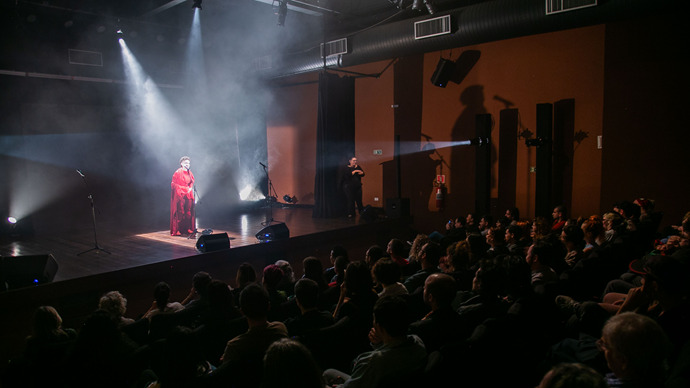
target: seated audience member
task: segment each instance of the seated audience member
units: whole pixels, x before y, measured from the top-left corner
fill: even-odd
[[[248,285],[257,281],[256,271],[250,263],[244,262],[238,267],[236,275],[235,280],[236,287],[232,291],[235,302],[235,306],[239,306],[239,297],[242,290]]]
[[[303,274],[302,278],[305,278],[313,280],[317,283],[319,287],[319,291],[322,292],[328,288],[328,283],[325,282],[323,275],[323,267],[321,261],[317,258],[313,256],[310,256],[303,259]]]
[[[330,279],[328,286],[331,287],[338,287],[343,283],[345,271],[350,262],[350,260],[345,256],[338,256],[334,262],[335,275]]]
[[[266,352],[264,360],[261,388],[324,388],[325,386],[321,371],[318,365],[308,349],[303,345],[296,341],[288,339],[281,339],[271,344]]]
[[[559,277],[558,275],[549,264],[553,258],[549,256],[553,253],[552,252],[548,243],[542,240],[538,240],[528,248],[526,259],[531,269],[531,282],[533,287],[543,287],[545,284],[558,282]]]
[[[605,230],[605,241],[613,241],[615,237],[623,233],[624,233],[626,224],[620,214],[616,212],[608,212],[603,215],[602,220],[603,225]]]
[[[490,215],[483,215],[480,219],[478,225],[478,233],[485,237],[488,232],[489,228],[493,226],[493,217]]]
[[[467,241],[462,241],[448,247],[446,251],[446,256],[442,258],[440,266],[443,272],[453,277],[455,281],[457,291],[462,291],[470,290],[472,281],[474,274],[470,269],[471,255],[469,245]]]
[[[476,215],[473,213],[469,213],[466,215],[465,222],[465,229],[467,234],[472,233],[479,233],[478,220],[476,219]]]
[[[119,291],[110,291],[99,298],[98,309],[108,312],[112,320],[120,327],[134,323],[134,319],[124,317],[127,305],[127,300]]]
[[[570,224],[563,227],[560,237],[561,242],[564,244],[567,252],[564,260],[569,267],[572,267],[583,258],[583,254],[582,250],[584,246],[584,234],[581,228],[574,224]]]
[[[103,310],[97,310],[86,319],[67,358],[65,373],[68,387],[110,387],[114,388],[129,387],[136,379],[144,368],[139,359],[135,356],[136,344],[120,331],[117,322],[113,320],[110,312]]]
[[[207,272],[201,271],[194,274],[192,281],[192,287],[186,298],[181,302],[185,307],[186,310],[200,313],[207,307],[207,287],[213,279]]]
[[[408,261],[410,265],[419,266],[419,257],[423,246],[431,240],[427,235],[423,234],[417,234],[411,245],[408,257]]]
[[[473,273],[472,277],[474,277],[474,273],[478,267],[481,260],[487,257],[486,253],[489,248],[488,244],[486,242],[486,237],[476,234],[470,234],[466,240],[469,246],[470,252],[470,262],[469,266]]]
[[[530,232],[530,236],[533,242],[539,239],[544,239],[548,237],[551,233],[551,223],[544,217],[536,217],[532,223],[532,228]]]
[[[201,378],[210,372],[211,366],[205,359],[203,353],[199,347],[195,336],[191,329],[178,326],[168,334],[162,346],[162,351],[163,355],[161,358],[160,367],[157,372],[150,370],[144,371],[139,379],[139,383],[144,382],[144,387],[149,388],[184,388],[201,386]]]
[[[524,246],[522,245],[523,229],[520,225],[516,224],[517,225],[510,225],[505,231],[505,246],[509,254],[524,255]]]
[[[178,302],[169,302],[170,294],[171,290],[169,285],[164,282],[159,282],[154,289],[154,301],[148,311],[145,313],[144,318],[150,319],[155,315],[162,313],[172,313],[183,310],[184,306]]]
[[[384,258],[377,262],[372,271],[375,281],[381,285],[382,291],[378,293],[379,297],[387,296],[404,295],[408,294],[408,291],[400,281],[401,279],[401,270],[399,265],[389,258]]]
[[[508,225],[501,225],[504,229],[508,227],[509,225],[516,224],[519,220],[520,222],[520,216],[519,209],[516,207],[511,207],[513,208],[508,208],[505,213],[504,216],[508,221]]]
[[[368,267],[373,268],[377,261],[386,256],[386,254],[383,248],[378,245],[373,245],[366,250],[365,257],[365,262],[370,266]]]
[[[663,386],[667,356],[670,345],[667,337],[661,327],[652,319],[643,315],[627,312],[615,316],[608,320],[602,331],[602,337],[597,343],[605,358],[612,373],[607,375],[609,386],[624,387],[659,387]]]
[[[456,330],[459,325],[459,315],[452,308],[451,304],[456,294],[456,288],[454,279],[450,276],[446,274],[435,273],[430,275],[426,278],[423,293],[424,301],[432,310],[420,320],[410,324],[408,333],[419,336],[422,340],[428,353],[438,350],[442,345],[453,342],[458,339],[456,336]]]
[[[332,267],[325,269],[323,273],[323,277],[326,283],[326,284],[331,283],[333,278],[336,274],[335,267],[335,262],[336,258],[342,256],[349,259],[348,251],[343,247],[339,245],[335,245],[331,250],[329,255],[329,259]]]
[[[268,321],[281,321],[285,319],[285,315],[283,309],[283,304],[288,301],[285,293],[277,288],[277,287],[284,275],[281,269],[275,265],[271,264],[264,268],[262,282],[264,287],[268,293],[269,297],[270,305],[268,313]]]
[[[426,351],[422,342],[417,336],[407,335],[406,304],[404,300],[399,297],[385,297],[376,302],[373,312],[374,317],[373,326],[369,337],[376,350],[363,353],[356,357],[351,375],[334,369],[326,370],[323,375],[328,385],[341,387],[376,387],[384,383],[392,381],[399,381],[422,370],[426,364]]]
[[[319,292],[319,287],[317,283],[310,279],[303,278],[296,283],[294,292],[295,296],[295,300],[300,312],[299,316],[287,319],[285,322],[288,332],[291,337],[300,336],[331,325],[335,322],[330,312],[318,310]]]
[[[403,283],[408,292],[411,294],[423,289],[425,280],[430,274],[440,272],[438,265],[442,254],[442,252],[439,244],[432,242],[427,242],[422,248],[418,257],[421,269],[409,276]]]
[[[543,378],[537,388],[605,388],[609,387],[604,377],[595,370],[590,367],[583,364],[575,363],[563,363],[552,368]]]
[[[240,308],[247,321],[248,327],[247,331],[228,341],[221,359],[222,365],[210,375],[209,379],[219,386],[259,387],[260,382],[263,360],[266,351],[272,343],[283,338],[287,338],[287,329],[282,322],[268,322],[267,317],[270,305],[268,293],[263,287],[257,284],[249,284],[242,292],[240,296]]]
[[[275,265],[283,271],[283,276],[280,282],[276,288],[279,290],[284,292],[287,297],[292,296],[294,291],[294,286],[296,282],[295,275],[292,267],[288,261],[284,260],[276,260]]]
[[[407,260],[408,252],[406,251],[405,244],[402,240],[396,239],[391,239],[388,244],[386,251],[390,258],[400,265],[404,276],[408,270],[407,267],[409,265],[409,261]]]
[[[487,234],[486,241],[489,247],[486,253],[486,257],[491,258],[496,257],[500,255],[508,254],[509,252],[505,244],[505,237],[506,233],[504,228],[500,227],[492,227]]]
[[[566,209],[564,205],[559,205],[554,208],[552,213],[553,221],[551,229],[551,233],[560,234],[567,221],[567,216]]]

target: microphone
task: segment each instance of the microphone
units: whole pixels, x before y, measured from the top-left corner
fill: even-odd
[[[268,167],[265,165],[261,162],[258,163],[262,166],[262,167],[266,169]]]
[[[83,178],[85,178],[85,176],[80,169],[76,169],[76,172]]]

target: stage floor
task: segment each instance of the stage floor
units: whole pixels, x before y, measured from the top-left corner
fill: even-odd
[[[4,236],[0,246],[0,256],[20,256],[52,253],[59,266],[54,281],[73,279],[95,274],[104,273],[198,254],[196,247],[196,238],[189,239],[184,236],[170,236],[168,225],[162,225],[147,231],[130,232],[114,225],[98,224],[98,246],[111,254],[97,250],[87,251],[95,246],[92,225],[86,225],[82,230],[72,233],[62,233],[58,231],[37,233],[32,236],[24,236],[9,242]],[[312,209],[296,207],[284,208],[274,207],[272,213],[267,214],[266,209],[252,209],[227,217],[221,222],[216,222],[212,225],[198,225],[198,230],[212,229],[214,233],[228,232],[231,247],[240,247],[259,243],[255,236],[271,218],[276,222],[285,222],[292,237],[349,227],[360,223],[359,217],[351,219],[345,218],[320,219],[312,217]]]

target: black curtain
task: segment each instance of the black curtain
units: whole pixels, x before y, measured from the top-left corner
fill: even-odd
[[[347,163],[349,156],[354,155],[355,147],[355,138],[354,77],[341,77],[323,72],[319,76],[317,141],[315,187],[315,205],[312,217],[319,218],[328,218],[346,216],[346,202],[343,190],[340,184],[341,170]]]

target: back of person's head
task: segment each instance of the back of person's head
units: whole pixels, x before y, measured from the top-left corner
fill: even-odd
[[[113,356],[111,353],[116,345],[121,339],[121,333],[116,322],[112,318],[109,312],[104,310],[97,310],[88,316],[81,328],[80,328],[75,346],[74,352],[78,353],[78,357],[90,357],[90,355],[97,354],[107,356]]]
[[[482,259],[478,270],[475,275],[476,291],[486,299],[490,300],[502,294],[506,281],[506,274],[505,269],[500,258],[494,258],[490,259]]]
[[[112,319],[119,320],[124,314],[126,312],[127,300],[120,292],[116,291],[110,291],[103,295],[100,299],[98,305],[98,309],[106,311],[109,313]]]
[[[256,282],[256,272],[252,265],[244,261],[238,268],[236,276],[236,284],[238,288],[244,288],[247,284],[251,283]]]
[[[398,296],[385,296],[378,299],[374,306],[373,313],[375,323],[381,326],[392,337],[401,337],[405,335],[408,327],[407,314],[407,305],[405,300]]]
[[[584,221],[582,225],[582,229],[585,235],[591,235],[593,239],[598,237],[603,236],[605,231],[602,220],[598,215],[591,215],[588,219]]]
[[[205,359],[197,338],[191,328],[178,326],[173,328],[166,338],[163,347],[164,354],[160,371],[156,370],[159,374],[159,382],[161,387],[178,387],[182,388],[194,385],[198,377],[207,371]]]
[[[304,277],[311,279],[319,283],[323,283],[323,266],[320,260],[313,256],[308,256],[303,261],[303,265]]]
[[[334,263],[334,268],[336,272],[343,275],[350,261],[346,256],[337,256]]]
[[[493,238],[493,243],[496,245],[503,245],[505,242],[505,227],[503,226],[495,226],[490,228],[488,233],[490,233],[492,240]]]
[[[230,310],[235,308],[235,304],[234,297],[231,290],[226,283],[220,280],[215,279],[211,281],[208,287],[208,300],[210,307],[225,310]]]
[[[583,244],[584,240],[584,234],[582,230],[578,225],[574,224],[569,224],[563,227],[562,234],[564,242],[574,244],[575,246],[579,246]]]
[[[289,262],[285,260],[276,260],[275,265],[283,271],[283,275],[284,279],[282,280],[287,280],[294,283],[295,279],[294,272]]]
[[[366,252],[366,259],[371,267],[373,267],[377,261],[384,257],[386,254],[385,250],[380,246],[378,245],[372,245]]]
[[[456,287],[455,280],[447,274],[436,273],[428,276],[425,282],[424,291],[425,298],[431,295],[439,307],[446,307],[450,306],[456,295]]]
[[[318,303],[319,295],[319,286],[313,279],[304,278],[299,280],[295,283],[294,290],[295,295],[296,299],[300,304],[303,308],[307,309],[316,308]]]
[[[532,227],[534,232],[534,238],[537,239],[543,238],[548,235],[551,231],[552,224],[551,221],[544,217],[535,217]]]
[[[331,249],[331,251],[330,255],[332,259],[334,259],[340,256],[343,256],[347,258],[349,257],[347,251],[343,246],[337,245]]]
[[[272,343],[267,350],[264,357],[264,365],[261,386],[263,388],[272,388],[276,387],[287,388],[322,388],[326,385],[323,380],[321,370],[308,349],[299,342],[289,339],[282,339]]]
[[[53,337],[59,334],[62,323],[62,319],[56,310],[56,309],[51,306],[40,306],[34,311],[33,318],[33,332],[32,336],[35,338],[48,338]]]
[[[465,269],[469,267],[471,253],[470,252],[469,243],[464,240],[453,244],[449,245],[446,251],[446,253],[449,262],[452,266],[453,270],[458,271]]]
[[[433,242],[428,242],[421,248],[424,253],[424,259],[429,266],[434,267],[438,267],[440,259],[443,253],[440,244]]]
[[[373,279],[372,281],[371,271],[366,263],[362,261],[357,261],[349,263],[345,273],[345,282],[347,290],[352,294],[365,294],[372,291],[373,285]]]
[[[256,283],[251,283],[244,288],[240,294],[240,307],[242,312],[247,318],[254,319],[265,319],[269,309],[269,296],[266,290]]]
[[[193,286],[197,293],[202,297],[206,296],[207,287],[210,283],[212,279],[209,273],[202,271],[198,272],[194,275],[192,280]]]
[[[374,266],[373,271],[372,271],[377,282],[381,283],[383,285],[390,285],[400,281],[402,275],[400,266],[390,258],[385,258],[378,261]]]
[[[283,272],[277,265],[271,264],[264,268],[263,273],[263,284],[269,289],[275,289],[282,279],[283,277]]]
[[[388,251],[393,255],[397,257],[403,257],[407,256],[407,254],[405,244],[402,240],[395,238],[389,241],[388,247]]]
[[[409,255],[409,259],[418,259],[420,253],[422,249],[425,244],[431,241],[428,235],[424,234],[417,234],[411,245]]]
[[[508,295],[518,296],[528,293],[533,289],[531,285],[531,269],[525,258],[519,255],[507,255],[502,258],[502,265],[505,270],[506,281],[505,286],[505,290]]]
[[[544,377],[537,388],[607,388],[608,385],[604,377],[595,370],[590,367],[583,364],[575,363],[563,363],[552,368]]]
[[[607,321],[602,331],[602,346],[610,369],[619,378],[643,384],[654,384],[660,382],[664,375],[666,365],[665,361],[670,348],[670,344],[666,335],[657,322],[646,316],[631,312],[627,312],[613,316]]]
[[[154,289],[154,299],[157,303],[157,307],[162,310],[166,307],[169,300],[171,290],[169,285],[165,282],[159,282]]]
[[[554,260],[554,246],[547,240],[541,239],[534,241],[532,248],[531,246],[533,255],[538,257],[539,262],[544,265],[551,266]]]
[[[477,261],[481,259],[485,254],[488,248],[488,244],[486,242],[486,238],[480,234],[469,234],[466,241],[468,242],[471,254],[471,260],[470,265],[472,265]]]

